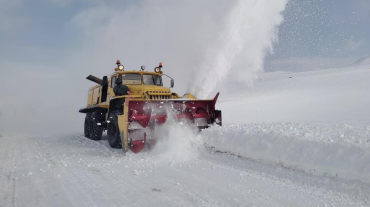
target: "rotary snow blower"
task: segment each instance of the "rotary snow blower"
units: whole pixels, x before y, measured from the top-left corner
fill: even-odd
[[[201,130],[209,127],[215,124],[222,125],[222,120],[221,111],[214,109],[219,93],[212,100],[201,100],[197,99],[191,94],[186,94],[182,97],[173,92],[168,88],[163,86],[162,77],[166,77],[170,78],[172,89],[174,86],[174,80],[169,76],[163,73],[162,68],[162,63],[155,67],[154,72],[145,71],[145,66],[142,66],[140,71],[129,71],[125,70],[123,65],[117,59],[115,71],[109,78],[105,76],[101,79],[91,75],[86,78],[98,84],[91,88],[88,93],[87,107],[79,110],[82,113],[86,113],[84,128],[84,133],[85,137],[95,140],[101,140],[103,131],[107,130],[108,140],[111,147],[116,148],[122,148],[125,153],[130,149],[135,153],[140,152],[146,145],[153,146],[158,138],[155,132],[156,127],[163,125],[169,120],[174,120],[178,122],[185,122]]]

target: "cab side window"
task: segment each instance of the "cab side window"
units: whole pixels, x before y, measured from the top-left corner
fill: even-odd
[[[111,86],[113,89],[116,85],[116,82],[115,84],[117,77],[113,77],[111,80]]]

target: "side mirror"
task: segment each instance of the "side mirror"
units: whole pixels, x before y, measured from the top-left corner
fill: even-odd
[[[171,79],[171,88],[175,87],[174,86],[174,79]]]

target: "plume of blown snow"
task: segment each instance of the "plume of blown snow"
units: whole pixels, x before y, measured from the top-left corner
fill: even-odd
[[[175,162],[184,162],[198,157],[201,150],[203,146],[203,142],[200,138],[198,132],[198,128],[193,125],[189,120],[179,120],[174,118],[176,112],[166,107],[166,111],[167,117],[166,123],[160,126],[155,127],[154,132],[155,138],[157,139],[157,143],[151,151],[154,155],[158,155],[161,161],[174,163]]]
[[[206,98],[227,75],[232,79],[251,86],[253,82],[263,70],[265,54],[273,52],[273,46],[278,40],[278,27],[283,21],[282,13],[288,0],[278,0],[274,1],[262,0],[255,0],[249,1],[239,0],[230,11],[222,23],[222,27],[218,36],[214,41],[211,47],[206,50],[199,67],[196,67],[193,73],[195,82],[189,87],[188,92],[194,93],[199,98]]]

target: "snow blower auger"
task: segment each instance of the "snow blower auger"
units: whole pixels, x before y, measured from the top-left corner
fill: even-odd
[[[82,113],[86,113],[84,128],[84,133],[85,137],[95,140],[101,140],[103,131],[107,131],[109,145],[114,148],[122,148],[125,153],[130,149],[134,153],[140,152],[145,146],[152,147],[156,142],[159,137],[155,133],[155,129],[170,120],[180,123],[186,123],[199,128],[199,130],[207,128],[215,124],[222,125],[222,120],[221,111],[214,108],[219,95],[219,93],[212,100],[201,100],[197,99],[191,94],[185,94],[182,98],[168,88],[163,86],[162,77],[165,76],[171,79],[171,89],[174,85],[174,80],[170,77],[162,72],[162,63],[151,72],[145,71],[145,66],[142,66],[140,71],[128,71],[124,70],[124,66],[117,60],[115,71],[109,78],[105,76],[101,79],[91,75],[86,78],[98,84],[89,90],[88,95],[87,107],[79,110]]]

